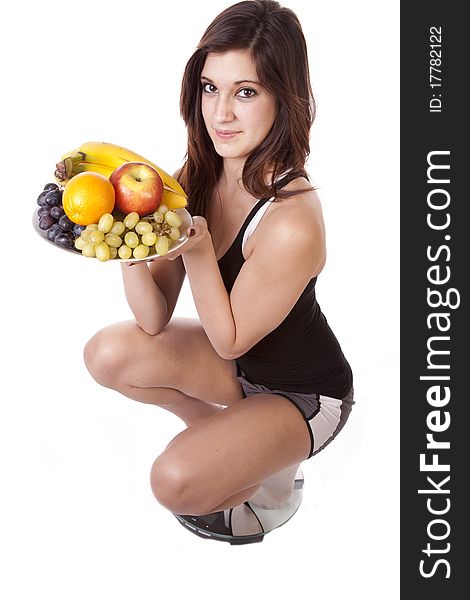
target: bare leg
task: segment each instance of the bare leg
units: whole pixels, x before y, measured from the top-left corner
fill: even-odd
[[[278,473],[299,465],[308,455],[310,448],[310,440],[302,415],[288,400],[277,395],[255,394],[229,407],[225,410],[181,432],[156,460],[152,468],[151,478],[152,488],[158,501],[172,511],[181,514],[205,514],[235,506],[251,498],[260,489],[260,485]]]
[[[294,489],[295,476],[301,463],[298,463],[283,470],[259,484],[241,491],[226,499],[220,504],[212,509],[211,512],[217,512],[239,505],[246,501],[265,509],[281,509],[289,504],[289,499]]]
[[[192,397],[176,389],[152,387],[153,388],[140,388],[130,385],[123,384],[117,391],[134,400],[144,403],[156,405],[169,411],[182,419],[188,427],[222,410],[223,406]]]
[[[164,408],[181,418],[188,428],[193,428],[220,412],[221,408],[241,402],[243,394],[239,383],[235,376],[235,362],[222,359],[214,350],[198,321],[190,319],[174,319],[159,335],[151,336],[142,331],[134,321],[115,324],[100,331],[87,343],[84,352],[85,363],[91,374],[101,385],[113,389],[134,400]],[[261,506],[275,508],[284,498],[290,496],[295,470],[289,482],[284,475],[279,479],[274,476],[262,485],[249,486],[246,490],[239,491],[224,500],[223,504],[233,506],[253,497]],[[181,433],[168,443],[168,449],[180,440]]]
[[[222,359],[214,350],[198,321],[190,319],[174,319],[159,335],[151,336],[142,331],[134,321],[115,324],[100,331],[87,343],[84,352],[85,364],[96,381],[102,385],[113,389],[132,399],[164,408],[175,414],[190,426],[220,411],[222,406],[227,406],[242,398],[241,387],[235,377],[235,362]]]
[[[211,512],[217,512],[225,510],[239,505],[246,501],[250,501],[254,493],[262,487],[261,485],[256,485],[244,490],[243,490],[226,499],[220,504],[212,509]]]
[[[289,503],[289,499],[294,489],[295,477],[301,462],[288,467],[263,482],[261,486],[254,493],[249,499],[253,504],[266,509],[279,509],[285,506]]]

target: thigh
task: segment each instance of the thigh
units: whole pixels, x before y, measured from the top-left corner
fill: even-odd
[[[258,484],[291,465],[300,463],[307,458],[310,451],[310,436],[301,413],[290,401],[280,395],[257,394],[248,397],[203,421],[181,432],[155,461],[152,476],[157,495],[182,498],[180,503],[209,510],[235,494]]]
[[[157,335],[152,336],[143,331],[133,320],[112,325],[100,331],[91,341],[108,356],[108,362],[113,363],[111,369],[119,374],[127,384],[142,388],[161,387],[176,389],[192,397],[215,403],[229,405],[243,397],[243,393],[240,384],[236,378],[236,365],[234,361],[224,359],[217,354],[210,342],[201,324],[197,319],[181,318],[173,318],[167,326]]]

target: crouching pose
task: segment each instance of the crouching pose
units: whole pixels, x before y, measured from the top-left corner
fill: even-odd
[[[182,83],[180,108],[188,130],[187,157],[176,176],[188,195],[188,209],[194,218],[188,242],[170,258],[122,265],[123,285],[134,320],[104,327],[86,344],[84,356],[87,367],[97,382],[135,400],[165,408],[181,418],[186,426],[156,459],[151,470],[151,486],[157,501],[176,514],[202,515],[234,507],[248,500],[262,507],[277,509],[289,499],[298,465],[323,449],[344,426],[353,405],[352,371],[316,299],[315,287],[325,262],[325,238],[320,199],[306,171],[310,130],[315,114],[305,40],[298,19],[292,11],[271,0],[247,0],[225,9],[209,26],[187,64]],[[189,281],[199,319],[177,318],[172,316],[185,276]]]

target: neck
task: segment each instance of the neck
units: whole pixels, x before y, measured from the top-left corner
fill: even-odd
[[[220,184],[228,189],[244,190],[242,182],[242,178],[243,170],[246,159],[244,158],[224,158],[222,172],[220,180]],[[266,174],[266,184],[270,183],[270,181],[272,170],[269,170]]]
[[[223,167],[220,182],[224,187],[231,189],[235,188],[240,189],[244,189],[241,180],[243,172],[243,168],[245,163],[245,159],[229,159],[225,158],[223,162]]]

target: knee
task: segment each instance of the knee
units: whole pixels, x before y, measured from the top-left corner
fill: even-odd
[[[117,386],[116,385],[124,365],[124,360],[121,349],[123,346],[122,341],[117,340],[115,334],[105,329],[95,334],[86,344],[83,352],[83,356],[85,364],[92,377],[103,386],[112,388]]]
[[[178,513],[182,510],[181,500],[184,495],[184,490],[185,486],[183,474],[179,470],[177,466],[168,461],[158,457],[152,465],[150,476],[150,480],[152,491],[157,501],[170,511]]]
[[[158,502],[173,513],[180,514],[207,514],[211,509],[200,504],[195,493],[197,489],[197,485],[181,466],[165,458],[161,455],[155,461],[151,469],[150,478],[151,487],[154,495]]]

